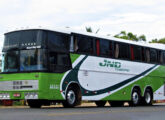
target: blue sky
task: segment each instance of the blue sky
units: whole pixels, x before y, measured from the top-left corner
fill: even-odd
[[[149,40],[156,38],[161,38],[165,37],[165,0],[0,0],[0,48],[3,43],[3,34],[8,31],[13,30],[17,28],[36,27],[40,26],[44,27],[59,28],[64,28],[67,26],[71,28],[76,30],[85,31],[85,26],[91,26],[95,32],[99,27],[100,29],[99,34],[108,35],[106,34],[114,35],[118,33],[122,30],[126,30],[128,32],[132,32],[138,35],[145,34]]]

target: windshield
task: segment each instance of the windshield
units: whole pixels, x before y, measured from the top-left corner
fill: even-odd
[[[42,49],[34,49],[32,50],[21,50],[20,52],[16,51],[5,52],[3,55],[2,62],[2,72],[9,72],[30,71],[47,70],[47,63],[46,54],[46,50]]]
[[[45,46],[46,34],[44,31],[40,30],[25,30],[21,31],[13,32],[5,34],[5,39],[3,48],[3,52],[5,52],[11,50],[27,49],[36,48],[40,48]]]

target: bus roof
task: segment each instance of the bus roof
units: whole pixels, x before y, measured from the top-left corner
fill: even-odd
[[[68,28],[62,29],[58,29],[42,28],[28,28],[24,29],[15,30],[5,33],[6,34],[12,32],[20,31],[25,30],[34,30],[36,29],[41,30],[45,30],[57,32],[68,34],[76,34],[88,36],[98,38],[109,40],[115,41],[118,42],[126,43],[134,45],[146,47],[158,49],[165,50],[165,46],[164,44],[156,43],[139,42],[129,40],[119,39],[121,38],[116,38],[112,36],[108,36],[102,35],[97,34],[88,32],[78,32],[74,30],[66,29]]]
[[[5,34],[13,32],[21,31],[28,30],[44,30],[58,32],[67,34],[71,34],[71,32],[66,29],[53,29],[47,28],[43,28],[37,27],[39,28],[35,27],[33,28],[25,28],[13,30],[6,32]]]

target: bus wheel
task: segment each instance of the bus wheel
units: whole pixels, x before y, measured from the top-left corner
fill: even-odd
[[[132,92],[130,105],[132,106],[136,106],[140,105],[141,98],[140,91],[137,89],[133,89],[133,92]]]
[[[62,102],[63,106],[66,107],[74,107],[80,103],[81,103],[81,98],[79,93],[81,92],[79,90],[75,91],[77,90],[75,89],[71,87],[71,88],[68,89],[66,95],[66,100]]]
[[[37,100],[27,100],[27,102],[31,109],[32,108],[41,108],[42,104],[41,101]]]
[[[124,102],[120,101],[109,101],[109,103],[111,106],[112,107],[120,107],[124,106]]]
[[[144,105],[152,105],[152,99],[153,101],[152,93],[148,88],[145,92],[144,97]]]
[[[97,106],[98,107],[104,107],[106,103],[106,101],[95,101],[95,103]]]

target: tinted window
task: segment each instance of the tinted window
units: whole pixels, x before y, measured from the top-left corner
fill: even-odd
[[[48,37],[49,49],[52,51],[66,52],[69,51],[69,39],[67,35],[59,33],[52,32],[48,32]]]
[[[163,64],[163,51],[159,51],[159,60],[160,64]]]
[[[157,63],[157,51],[154,49],[150,49],[150,62]]]
[[[141,61],[141,47],[137,46],[133,46],[134,56],[134,60],[139,61]]]
[[[76,36],[74,36],[74,51],[80,53],[93,54],[94,53],[93,46],[93,39],[90,37],[78,35]]]
[[[165,64],[165,52],[163,52],[163,64]]]
[[[12,32],[14,33],[9,33],[5,35],[4,45],[3,48],[3,52],[4,50],[13,49],[18,49],[19,48],[19,44],[20,36],[19,32]]]
[[[146,48],[145,52],[146,54],[145,53],[146,57],[146,62],[150,62],[150,52],[149,48]]]
[[[125,59],[130,59],[129,45],[121,43],[117,44],[119,45],[119,54],[118,58]]]
[[[50,52],[49,55],[49,67],[50,71],[57,72],[65,72],[70,69],[71,69],[71,63],[70,59],[69,54],[58,53],[54,52]]]
[[[24,31],[19,31],[5,34],[5,38],[3,50],[4,52],[8,50],[26,49],[37,48],[45,47],[46,43],[45,45],[46,39],[46,33],[44,31],[38,30],[22,30]]]
[[[119,44],[117,43],[116,42],[114,47],[115,49],[115,58],[119,58]]]
[[[141,51],[142,61],[145,62],[145,57],[146,59],[145,52],[145,48],[143,47],[142,46]]]
[[[106,40],[100,40],[100,55],[109,57],[112,56],[112,43],[110,41]]]

